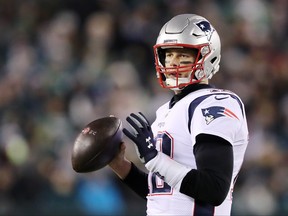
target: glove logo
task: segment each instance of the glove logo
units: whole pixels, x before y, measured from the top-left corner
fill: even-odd
[[[146,143],[148,143],[147,147],[150,149],[150,148],[154,146],[151,142],[151,137],[147,137],[149,138],[146,138]]]

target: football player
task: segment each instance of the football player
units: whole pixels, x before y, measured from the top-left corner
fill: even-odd
[[[132,128],[122,130],[135,144],[139,158],[145,165],[149,173],[143,172],[125,157],[125,143],[122,143],[120,152],[109,165],[116,174],[133,190],[147,201],[147,215],[231,215],[233,188],[243,161],[248,142],[248,131],[244,105],[239,97],[233,92],[216,88],[208,84],[208,80],[218,71],[221,57],[221,45],[218,33],[208,20],[201,16],[193,14],[182,14],[174,17],[163,26],[160,32],[154,49],[157,77],[161,86],[174,91],[174,97],[158,109],[156,113],[156,119],[151,126],[145,117],[141,112],[130,114],[126,119]]]

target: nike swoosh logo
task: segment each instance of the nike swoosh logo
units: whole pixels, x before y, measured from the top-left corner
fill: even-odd
[[[223,96],[225,97],[221,96],[215,96],[215,99],[218,100],[223,100],[229,98],[229,96]]]

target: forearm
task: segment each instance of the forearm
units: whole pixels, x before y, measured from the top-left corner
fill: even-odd
[[[226,180],[222,175],[218,173],[214,173],[210,171],[194,170],[194,169],[189,172],[186,175],[182,180],[181,185],[180,192],[192,197],[196,200],[205,202],[210,204],[214,206],[218,206],[223,202],[226,197],[229,190],[230,183],[230,179]]]
[[[132,163],[131,164],[131,168],[128,174],[122,181],[131,189],[137,194],[144,199],[146,199],[146,197],[149,191],[148,186],[148,174],[144,172],[139,169]]]
[[[148,174],[147,174],[139,169],[130,161],[124,156],[126,147],[125,143],[122,143],[120,147],[119,153],[115,156],[115,157],[109,164],[109,165],[112,170],[121,180],[124,183],[140,196],[145,199],[148,193]]]
[[[125,159],[120,162],[114,163],[113,162],[109,164],[110,167],[117,176],[122,180],[126,178],[129,173],[131,169],[131,165],[132,166],[130,161],[125,158],[123,158]]]
[[[109,164],[110,167],[113,171],[122,181],[125,184],[137,194],[141,197],[145,199],[148,193],[148,174],[147,174],[139,169],[131,162],[125,158],[120,162],[118,161],[114,163],[113,162]]]

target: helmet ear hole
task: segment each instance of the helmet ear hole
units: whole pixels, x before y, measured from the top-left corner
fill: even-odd
[[[212,58],[210,62],[213,64],[216,60],[218,58],[215,56],[216,57]]]

